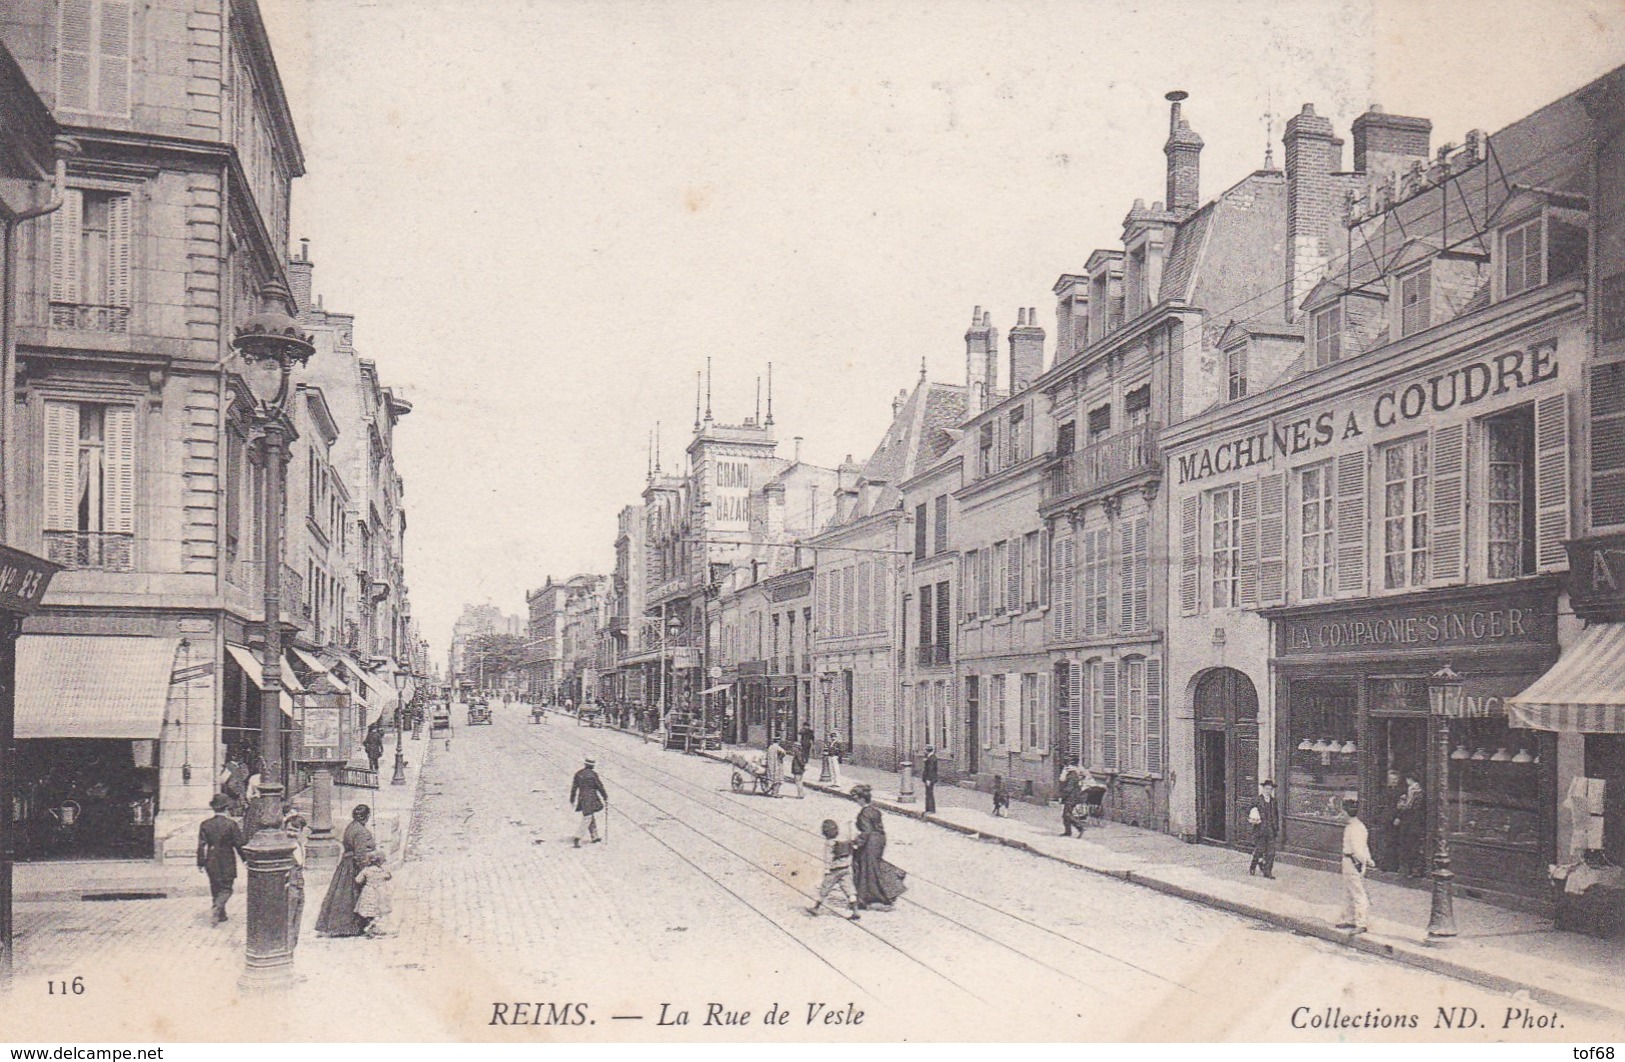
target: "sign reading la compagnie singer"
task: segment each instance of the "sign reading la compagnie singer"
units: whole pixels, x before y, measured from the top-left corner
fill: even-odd
[[[1506,588],[1501,592],[1423,602],[1386,604],[1371,601],[1354,610],[1328,609],[1309,615],[1281,619],[1279,649],[1282,656],[1414,650],[1418,651],[1523,646],[1556,646],[1556,597],[1550,589]]]

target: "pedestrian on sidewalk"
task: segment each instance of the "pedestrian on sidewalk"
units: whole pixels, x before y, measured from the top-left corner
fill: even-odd
[[[821,826],[821,833],[824,839],[824,859],[826,872],[819,887],[815,902],[807,911],[816,917],[825,906],[833,912],[839,913],[838,909],[828,901],[832,893],[838,892],[846,905],[848,918],[855,921],[859,919],[857,900],[850,888],[850,881],[852,858],[852,843],[839,839],[839,828],[835,820],[825,819]]]
[[[813,753],[816,736],[813,729],[808,722],[803,722],[798,735],[798,739],[802,752],[804,762],[810,763]]]
[[[929,814],[936,812],[935,789],[939,775],[939,758],[933,746],[928,744],[925,749],[925,754],[921,774],[925,797],[924,811]]]
[[[355,913],[359,887],[356,879],[377,847],[376,839],[367,825],[371,813],[369,805],[357,804],[352,811],[352,822],[346,826],[341,839],[341,858],[328,887],[315,927],[318,933],[331,937],[348,937],[360,935],[365,927]]]
[[[287,883],[289,920],[288,935],[290,950],[297,948],[302,924],[302,916],[305,904],[305,881],[307,822],[302,815],[291,813],[284,817],[284,830],[294,845],[292,856],[293,866],[288,875]]]
[[[839,732],[832,729],[825,744],[824,753],[826,760],[829,764],[832,781],[832,785],[838,788],[842,785],[840,768],[842,751]]]
[[[228,920],[226,906],[232,894],[237,873],[237,861],[245,842],[241,826],[226,813],[232,802],[223,794],[217,794],[211,798],[210,806],[214,814],[200,825],[197,853],[197,866],[208,876],[212,900],[212,924],[219,924]]]
[[[1249,871],[1249,877],[1261,872],[1268,879],[1274,879],[1273,869],[1281,828],[1281,817],[1279,805],[1275,798],[1275,783],[1267,779],[1260,783],[1259,792],[1249,811],[1249,819],[1253,832],[1253,848]]]
[[[1007,817],[1008,813],[1009,798],[1001,775],[995,773],[993,777],[992,788],[993,813],[995,817]]]
[[[1083,796],[1080,771],[1076,765],[1068,765],[1063,771],[1059,785],[1059,795],[1062,807],[1063,836],[1070,838],[1075,827],[1079,838],[1083,837],[1083,823],[1078,820],[1077,808],[1083,801]]]
[[[807,758],[800,743],[794,743],[790,749],[791,758],[790,777],[797,790],[797,799],[804,799],[805,795],[803,784],[807,763]]]
[[[1347,895],[1345,910],[1337,928],[1350,930],[1356,934],[1368,931],[1369,911],[1369,899],[1364,880],[1366,871],[1372,861],[1369,845],[1369,833],[1366,824],[1359,818],[1359,803],[1357,799],[1345,799],[1342,804],[1349,819],[1344,830],[1342,844],[1342,873]]]
[[[852,795],[862,806],[856,819],[857,834],[854,840],[853,884],[856,892],[858,909],[874,908],[888,911],[906,889],[904,872],[883,859],[887,841],[883,815],[872,803],[872,787],[866,784],[852,786]]]
[[[597,815],[607,808],[607,793],[595,770],[595,760],[587,758],[583,767],[573,775],[570,793],[571,804],[583,817],[574,839],[574,847],[579,848],[584,838],[589,836],[592,843],[597,843],[600,839],[597,826]]]
[[[228,752],[227,759],[217,779],[217,784],[220,790],[228,799],[228,806],[231,814],[241,817],[243,811],[248,773],[244,754],[238,749],[234,748]]]
[[[370,771],[374,773],[378,771],[383,752],[383,737],[380,725],[374,724],[368,730],[363,742],[363,748],[368,759]]]
[[[357,876],[356,881],[360,891],[356,902],[355,915],[362,925],[362,932],[368,937],[378,937],[384,931],[380,920],[392,910],[388,883],[393,875],[385,868],[386,859],[384,853],[375,850],[369,856],[366,864]]]

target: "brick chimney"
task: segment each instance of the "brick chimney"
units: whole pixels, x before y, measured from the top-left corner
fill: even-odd
[[[289,289],[296,307],[296,315],[307,314],[312,308],[313,264],[309,256],[309,240],[301,238],[298,254],[290,257],[287,266]]]
[[[1335,204],[1333,173],[1340,169],[1342,141],[1334,137],[1330,120],[1317,116],[1312,104],[1304,104],[1301,112],[1288,120],[1283,138],[1285,146],[1288,208],[1285,299],[1285,320],[1295,320],[1300,302],[1320,279],[1332,253],[1327,234]]]
[[[1430,152],[1431,123],[1428,119],[1386,114],[1380,105],[1372,104],[1368,111],[1355,118],[1351,127],[1353,138],[1353,163],[1355,171],[1384,182],[1408,171],[1414,161],[1428,162]]]
[[[997,331],[991,326],[991,314],[978,305],[973,311],[973,322],[965,334],[967,367],[967,398],[971,414],[987,408],[997,390],[997,363],[999,348]]]
[[[1031,385],[1043,371],[1045,331],[1037,325],[1036,308],[1018,309],[1017,325],[1009,331],[1009,372],[1010,390],[1013,395]]]
[[[1168,93],[1165,98],[1171,103],[1169,136],[1164,147],[1166,159],[1166,209],[1182,219],[1195,212],[1200,207],[1199,174],[1199,161],[1204,142],[1191,128],[1181,113],[1181,103],[1189,96],[1186,92],[1177,90]]]

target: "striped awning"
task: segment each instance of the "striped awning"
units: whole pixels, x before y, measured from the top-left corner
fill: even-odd
[[[263,689],[263,667],[256,655],[248,648],[234,643],[226,642],[226,648],[239,667],[256,688]],[[280,693],[279,704],[284,714],[290,718],[294,716],[293,705],[288,688],[285,684]],[[285,662],[280,673],[285,683],[289,669]]]
[[[1625,623],[1601,623],[1590,626],[1549,671],[1524,691],[1506,702],[1512,727],[1561,732],[1611,734],[1625,733]]]
[[[157,739],[161,734],[179,639],[167,638],[48,635],[24,635],[17,641],[15,736],[21,740],[53,738]]]

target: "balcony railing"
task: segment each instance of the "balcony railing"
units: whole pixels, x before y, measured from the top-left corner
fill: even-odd
[[[949,663],[949,646],[945,644],[916,646],[916,662],[918,666],[932,667],[945,666]]]
[[[127,333],[129,329],[130,308],[126,306],[115,306],[53,302],[50,306],[50,325],[54,328],[69,328],[92,331]]]
[[[1147,424],[1110,435],[1061,458],[1058,464],[1052,468],[1045,492],[1045,500],[1053,500],[1105,489],[1133,476],[1160,469],[1159,425]]]
[[[47,559],[70,569],[89,569],[122,572],[133,571],[133,552],[134,534],[120,533],[65,531],[46,531],[44,535]]]

